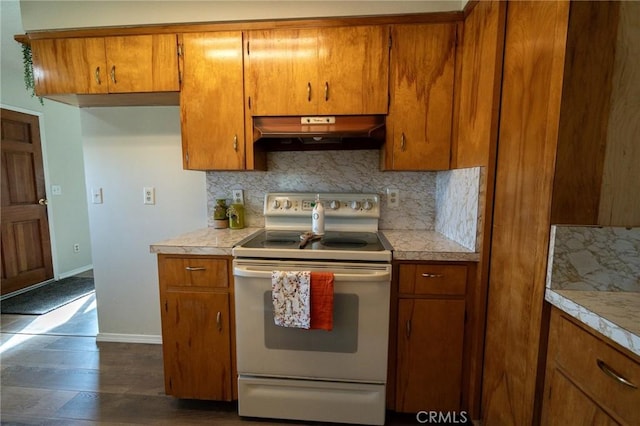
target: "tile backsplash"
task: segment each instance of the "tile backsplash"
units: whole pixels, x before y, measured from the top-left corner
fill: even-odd
[[[443,172],[415,172],[379,171],[379,150],[365,150],[347,151],[309,151],[269,152],[267,159],[267,171],[243,172],[207,171],[207,185],[209,226],[213,226],[212,215],[216,198],[230,199],[232,189],[244,189],[246,227],[264,227],[263,209],[264,193],[271,192],[368,192],[381,194],[381,215],[379,223],[379,229],[399,229],[436,230],[471,249],[475,248],[478,196],[478,168]],[[400,205],[397,209],[387,207],[386,188],[400,189]],[[452,216],[445,219],[442,215]]]
[[[556,225],[551,228],[550,248],[547,279],[547,287],[557,290],[609,291],[621,291],[640,292],[640,228],[607,227],[591,226],[568,226]]]

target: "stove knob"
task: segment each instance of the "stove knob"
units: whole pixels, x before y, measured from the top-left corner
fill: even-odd
[[[285,199],[284,202],[284,206],[283,206],[285,210],[286,210],[290,209],[292,205],[290,200],[289,199]]]
[[[337,210],[340,206],[340,202],[336,200],[334,200],[330,202],[329,207],[333,210]]]
[[[350,205],[353,210],[359,210],[361,205],[362,204],[358,201],[352,201]]]
[[[272,204],[272,208],[275,209],[276,209],[280,208],[280,204],[281,205],[279,200],[275,199],[276,200],[273,200]]]
[[[373,208],[373,204],[370,200],[366,200],[363,205],[364,210],[371,210]]]

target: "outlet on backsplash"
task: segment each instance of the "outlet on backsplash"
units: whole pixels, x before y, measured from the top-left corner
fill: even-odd
[[[242,189],[235,189],[237,190],[232,190],[232,202],[236,204],[244,204],[244,200],[243,191]]]

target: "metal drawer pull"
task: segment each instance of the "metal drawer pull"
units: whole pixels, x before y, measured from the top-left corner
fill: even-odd
[[[116,78],[116,68],[114,64],[111,69],[111,74],[110,72],[112,82],[115,84],[117,83]]]
[[[221,317],[221,313],[222,312],[218,311],[216,317],[216,322],[218,331],[222,331],[222,324]]]
[[[311,86],[310,81],[307,86],[308,100],[310,103],[311,99]]]
[[[327,82],[325,82],[325,101],[328,101],[329,99],[329,83]]]
[[[95,75],[94,73],[96,83],[99,85],[101,84],[100,75],[100,68],[98,65],[95,70]]]
[[[234,135],[233,142],[233,148],[237,153],[238,147],[238,139],[237,135]]]
[[[406,321],[406,337],[409,338],[411,333],[411,321],[410,319]]]
[[[206,271],[206,268],[204,267],[186,267],[185,269],[188,271],[192,272],[195,271]]]
[[[405,136],[403,132],[401,135],[401,145],[400,147],[401,151],[405,151],[406,147]]]
[[[610,367],[603,361],[597,358],[597,364],[600,369],[606,374],[620,383],[626,386],[630,387],[634,389],[638,389],[638,386],[623,377],[618,373]]]
[[[444,276],[441,274],[434,274],[428,273],[424,273],[423,272],[422,277],[429,278],[441,278]]]

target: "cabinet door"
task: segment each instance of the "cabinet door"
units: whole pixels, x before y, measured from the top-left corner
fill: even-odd
[[[248,44],[245,50],[245,81],[247,89],[247,96],[252,98],[250,114],[254,116],[315,114],[317,110],[317,100],[322,90],[316,85],[318,77],[318,64],[317,29],[289,29],[285,30],[265,30],[248,32]]]
[[[89,94],[108,93],[107,70],[105,59],[104,38],[77,38],[63,39],[55,39],[33,40],[31,44],[34,68],[34,75],[37,95],[42,96],[54,94]]]
[[[179,91],[177,48],[176,34],[158,34],[154,35],[105,37],[106,54],[109,77],[109,93],[118,93]]]
[[[242,33],[238,32],[219,32],[214,33],[190,33],[182,35],[182,68],[183,72],[181,96],[181,118],[184,168],[202,170],[240,170],[244,168],[245,158]]]
[[[559,370],[554,368],[551,372],[551,377],[547,378],[548,382],[545,387],[545,398],[543,403],[542,418],[542,424],[550,426],[569,426],[573,425],[578,426],[586,425],[601,426],[613,426],[618,424],[566,377]]]
[[[465,301],[460,299],[399,299],[398,330],[396,401],[396,410],[402,412],[416,412],[421,410],[444,411],[456,411],[460,410],[461,396],[462,366],[464,331]]]
[[[232,400],[229,297],[227,293],[208,291],[197,292],[167,291],[162,302],[163,318],[163,350],[165,374],[165,387],[167,393],[179,398],[187,398],[213,400]]]
[[[456,23],[444,23],[440,24],[408,25],[392,26],[391,74],[391,102],[387,119],[387,137],[385,151],[384,168],[394,170],[443,170],[449,168],[450,160],[453,105],[456,32]]]
[[[316,99],[318,103],[318,114],[344,115],[353,114],[388,114],[389,26],[352,26],[351,27],[323,28],[318,31],[318,52],[319,56],[318,81],[314,86]]]

